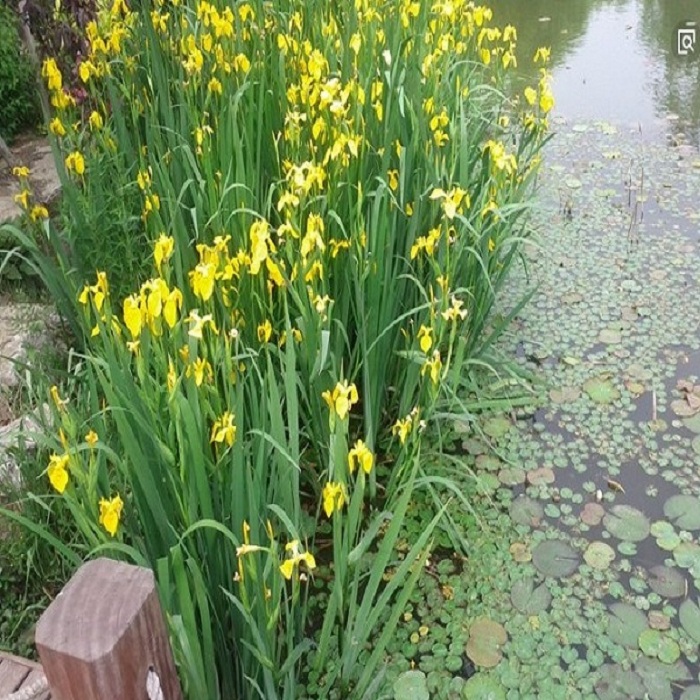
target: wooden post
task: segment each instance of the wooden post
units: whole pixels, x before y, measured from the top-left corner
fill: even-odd
[[[147,569],[107,559],[101,558],[83,565],[40,618],[36,631],[36,644],[53,700],[144,700],[161,697],[165,700],[183,700],[152,571]],[[162,696],[147,691],[147,679],[151,687],[161,686]]]

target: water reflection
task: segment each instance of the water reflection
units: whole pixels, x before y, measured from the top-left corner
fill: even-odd
[[[671,128],[683,132],[695,145],[700,145],[700,4],[695,0],[582,0],[575,2],[543,0],[491,0],[498,24],[513,23],[518,29],[518,61],[521,72],[531,81],[535,79],[536,69],[530,62],[537,46],[551,45],[553,82],[558,113],[568,117],[621,122],[653,132],[668,124],[667,115],[678,115],[678,120],[670,122]],[[677,56],[677,27],[688,20],[698,22],[698,42],[693,56]]]

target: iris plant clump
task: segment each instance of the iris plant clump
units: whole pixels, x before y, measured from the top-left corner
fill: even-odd
[[[58,433],[50,442],[49,480],[76,519],[80,557],[103,549],[152,567],[156,574],[181,675],[189,698],[361,697],[375,688],[386,643],[428,555],[432,530],[442,514],[401,555],[395,548],[420,468],[421,437],[439,400],[468,364],[482,358],[497,331],[486,328],[492,306],[526,234],[525,215],[552,104],[543,50],[541,80],[518,99],[506,98],[503,83],[515,65],[516,28],[493,26],[491,10],[464,0],[332,3],[319,0],[227,3],[202,0],[113,1],[86,29],[90,50],[78,67],[85,95],[67,91],[57,63],[46,60],[43,71],[54,112],[50,124],[64,188],[62,227],[36,216],[34,257],[88,357],[81,402],[52,395]]]

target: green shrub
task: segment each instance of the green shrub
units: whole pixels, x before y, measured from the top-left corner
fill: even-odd
[[[18,20],[14,12],[3,4],[0,4],[0,136],[8,142],[23,129],[38,124],[40,114],[36,92],[33,71],[30,61],[24,53],[18,31]]]

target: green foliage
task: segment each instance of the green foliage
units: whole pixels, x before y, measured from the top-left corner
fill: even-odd
[[[31,64],[23,51],[18,31],[18,20],[13,11],[4,4],[0,2],[0,137],[9,141],[23,129],[37,124],[40,116],[35,84],[35,78]]]
[[[371,3],[253,3],[220,8],[203,1],[163,7],[143,3],[132,12],[118,0],[87,28],[91,50],[77,69],[90,99],[80,111],[57,63],[49,58],[43,68],[55,114],[50,124],[63,186],[65,227],[59,235],[49,221],[35,227],[37,238],[13,229],[85,344],[85,403],[66,402],[61,389],[50,390],[54,415],[47,475],[76,524],[81,543],[70,552],[107,551],[145,563],[155,570],[186,692],[191,698],[241,697],[292,700],[305,670],[323,698],[371,698],[392,632],[430,553],[435,528],[445,513],[441,506],[406,549],[397,547],[416,488],[463,497],[450,481],[421,474],[421,437],[440,397],[459,382],[462,367],[481,359],[507,319],[487,330],[491,309],[517,254],[551,98],[544,73],[522,112],[510,107],[498,87],[512,59],[514,31],[489,27],[490,11],[465,4],[452,12],[413,3],[374,9]],[[315,600],[314,576],[326,584]],[[379,460],[393,468],[377,476]]]

